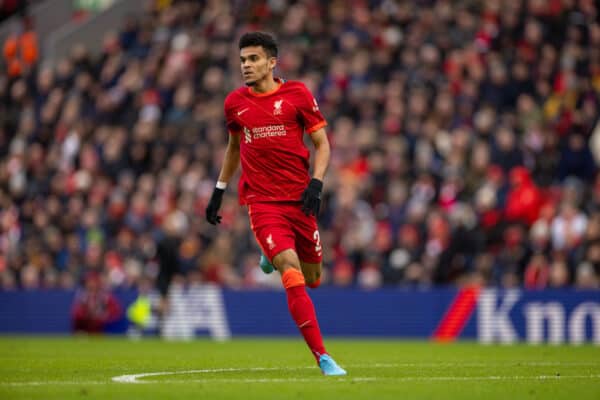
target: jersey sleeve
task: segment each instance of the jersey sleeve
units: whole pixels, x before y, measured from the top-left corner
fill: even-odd
[[[299,84],[300,92],[298,98],[298,109],[300,114],[300,118],[304,126],[307,133],[312,133],[323,127],[327,126],[327,123],[319,109],[317,101],[304,84]]]
[[[241,134],[242,128],[236,120],[234,110],[234,102],[231,94],[225,99],[224,106],[224,113],[226,121],[226,125],[229,133],[234,134]]]

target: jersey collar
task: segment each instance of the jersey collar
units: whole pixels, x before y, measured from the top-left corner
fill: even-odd
[[[253,91],[251,87],[248,87],[248,93],[253,96],[258,97],[264,97],[272,94],[276,92],[280,89],[282,85],[282,84],[286,81],[281,78],[277,78],[273,79],[277,82],[277,84],[276,88],[270,91],[263,93],[257,93]]]

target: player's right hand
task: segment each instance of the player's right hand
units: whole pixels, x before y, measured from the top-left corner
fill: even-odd
[[[221,222],[222,217],[217,214],[222,202],[222,198],[224,193],[224,189],[215,188],[210,199],[206,209],[206,220],[211,224],[215,225]]]

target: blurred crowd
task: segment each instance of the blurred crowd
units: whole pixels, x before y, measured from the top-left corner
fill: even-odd
[[[23,15],[30,4],[40,0],[4,0],[0,2],[0,23],[16,15]]]
[[[184,283],[215,282],[228,288],[280,286],[276,274],[264,275],[258,267],[259,251],[233,184],[226,190],[220,227],[208,225],[203,214],[217,177],[228,137],[222,112],[225,94],[241,85],[237,39],[249,29],[275,32],[281,47],[276,75],[303,81],[315,95],[328,122],[333,157],[325,182],[323,210],[319,218],[324,249],[324,284],[372,289],[382,286],[479,285],[530,288],[599,288],[600,266],[600,28],[598,3],[592,0],[492,0],[484,1],[298,0],[240,1],[152,1],[141,16],[128,18],[103,38],[103,54],[92,57],[82,45],[72,49],[70,56],[50,65],[41,58],[36,64],[9,76],[5,60],[0,73],[0,290],[74,287],[89,273],[100,274],[110,287],[133,287],[142,280],[155,279],[163,292],[172,278]]]

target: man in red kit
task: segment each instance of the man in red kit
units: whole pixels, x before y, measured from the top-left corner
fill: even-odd
[[[345,375],[346,371],[337,365],[325,349],[313,304],[304,287],[316,288],[319,284],[322,266],[322,250],[316,218],[319,212],[323,178],[330,158],[330,148],[325,129],[326,123],[313,96],[303,83],[274,78],[273,71],[277,62],[277,44],[271,35],[260,32],[245,33],[239,40],[241,71],[246,85],[230,93],[225,100],[224,108],[229,134],[229,141],[217,183],[206,210],[206,219],[212,224],[218,224],[221,218],[218,213],[225,188],[241,162],[241,175],[239,183],[240,203],[247,206],[252,230],[265,256],[270,261],[261,261],[261,268],[267,272],[271,263],[279,272],[286,292],[289,311],[320,367],[323,375]],[[309,151],[303,143],[304,133],[309,135],[315,147],[315,154],[312,179],[309,173]]]

